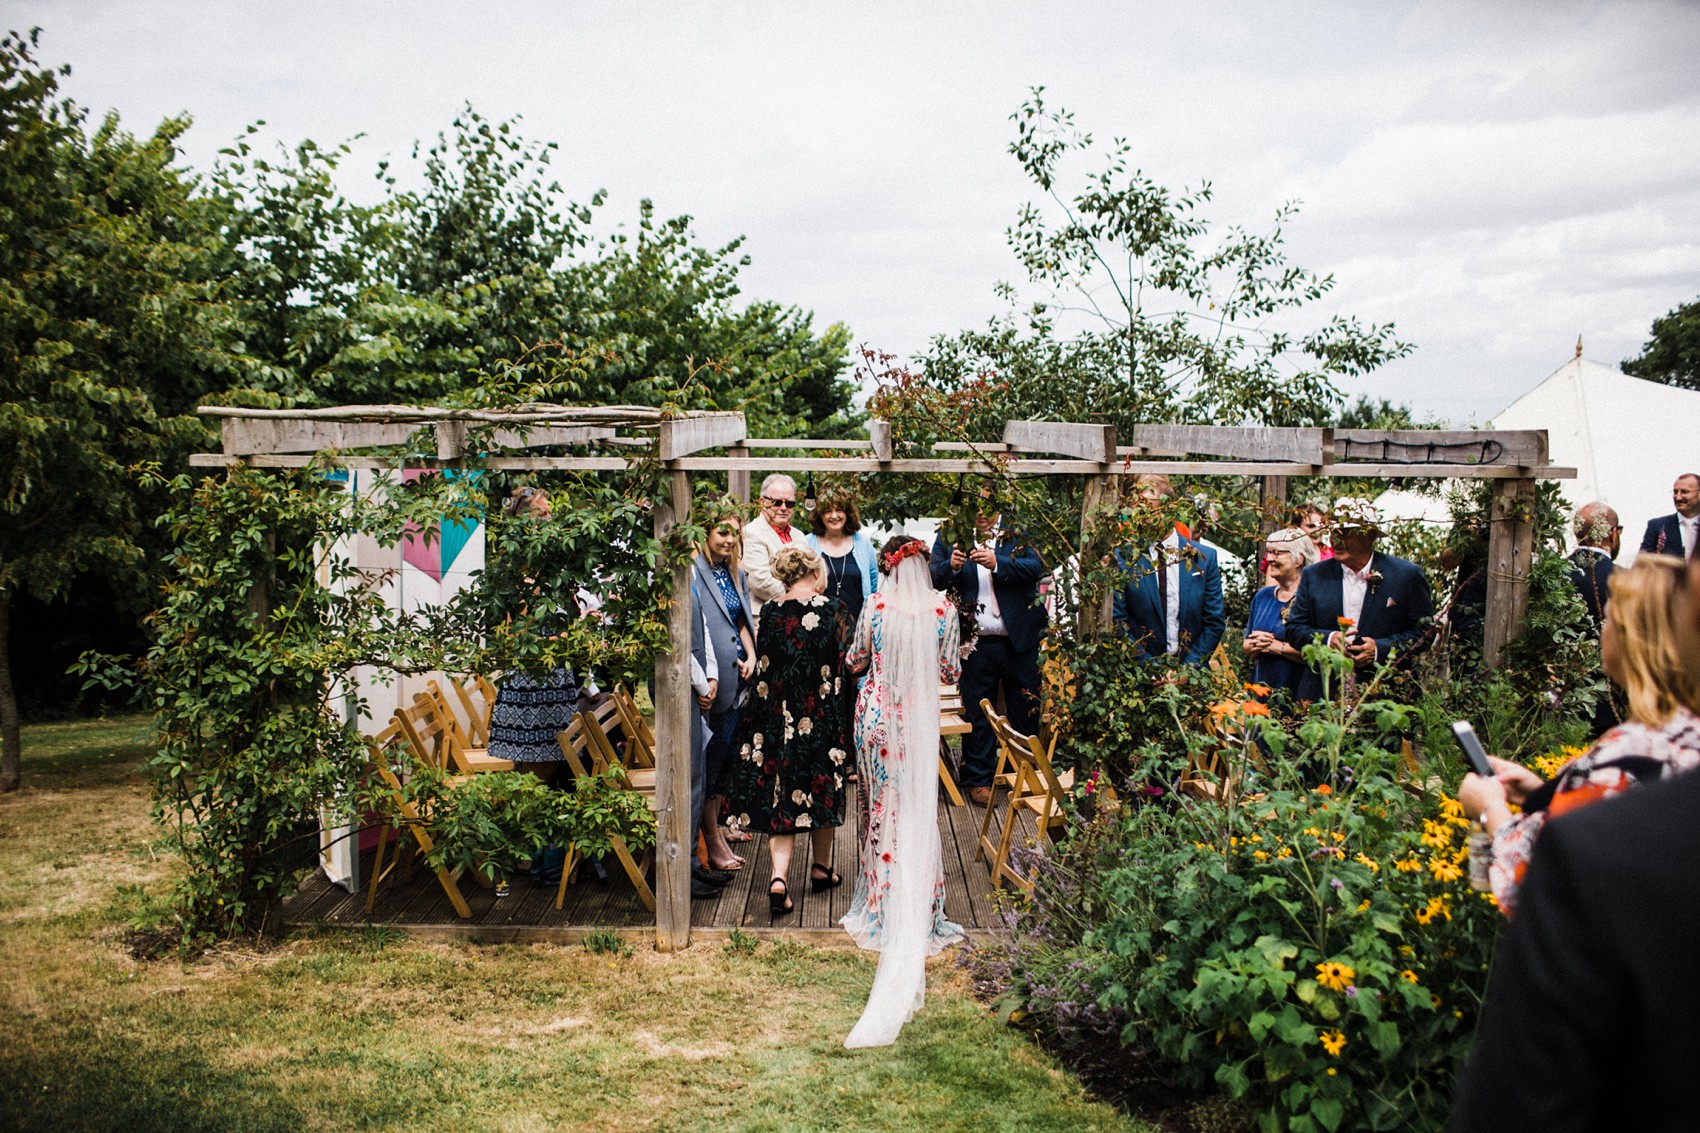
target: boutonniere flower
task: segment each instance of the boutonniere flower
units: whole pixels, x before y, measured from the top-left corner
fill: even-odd
[[[1368,592],[1373,594],[1379,584],[1383,579],[1383,575],[1377,570],[1372,570],[1367,574]]]

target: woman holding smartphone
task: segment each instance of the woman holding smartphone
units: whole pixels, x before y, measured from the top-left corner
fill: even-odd
[[[1546,822],[1565,813],[1623,791],[1637,783],[1700,769],[1700,681],[1685,662],[1674,630],[1685,580],[1685,563],[1679,558],[1642,554],[1631,569],[1614,571],[1601,642],[1602,663],[1608,678],[1625,690],[1629,706],[1627,721],[1608,731],[1589,749],[1547,782],[1522,765],[1489,756],[1495,776],[1466,775],[1456,795],[1467,817],[1479,820],[1494,839],[1489,879],[1500,908],[1510,916],[1535,843]],[[1520,814],[1511,814],[1512,803],[1521,806]]]

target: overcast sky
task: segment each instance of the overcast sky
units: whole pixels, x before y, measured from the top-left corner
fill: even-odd
[[[333,143],[361,134],[345,188],[358,197],[374,164],[444,130],[465,101],[492,119],[521,115],[526,136],[560,144],[559,173],[574,198],[609,189],[604,223],[631,219],[646,195],[663,214],[691,213],[704,243],[747,236],[746,294],[810,308],[820,325],[842,320],[860,341],[903,355],[1003,310],[993,284],[1022,281],[1003,234],[1030,191],[1008,149],[1011,115],[1034,84],[1099,137],[1126,136],[1133,166],[1172,188],[1214,184],[1213,222],[1262,230],[1281,201],[1303,202],[1286,231],[1292,261],[1338,280],[1317,321],[1333,310],[1396,326],[1417,352],[1348,390],[1389,397],[1456,425],[1483,421],[1569,359],[1580,334],[1587,357],[1612,364],[1639,351],[1652,319],[1700,292],[1700,3],[1134,2],[1031,3],[609,2],[188,3],[183,0],[3,0],[8,27],[42,26],[41,61],[71,63],[68,93],[97,112],[115,108],[137,133],[176,112],[194,116],[186,160],[204,170],[249,121],[265,119],[272,138]]]

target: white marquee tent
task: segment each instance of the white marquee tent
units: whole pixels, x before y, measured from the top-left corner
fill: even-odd
[[[1589,361],[1577,356],[1493,418],[1489,427],[1502,430],[1545,429],[1549,432],[1550,464],[1577,468],[1577,479],[1558,482],[1572,509],[1588,501],[1601,500],[1615,508],[1625,529],[1620,562],[1632,561],[1649,520],[1672,513],[1671,486],[1677,475],[1700,470],[1695,438],[1700,438],[1700,393],[1632,377],[1611,366]]]

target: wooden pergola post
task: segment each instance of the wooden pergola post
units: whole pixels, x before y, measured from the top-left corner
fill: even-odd
[[[682,562],[672,570],[669,615],[670,650],[656,656],[654,686],[656,749],[656,842],[655,853],[656,947],[662,951],[678,951],[689,946],[690,920],[690,860],[696,849],[688,844],[691,825],[691,720],[689,673],[692,607],[688,563]],[[672,468],[669,473],[670,498],[658,502],[653,523],[657,540],[665,541],[674,529],[691,517],[691,481],[689,473]]]
[[[1508,478],[1494,481],[1491,498],[1488,552],[1488,571],[1483,650],[1484,663],[1488,669],[1498,668],[1503,662],[1507,646],[1521,634],[1527,619],[1528,597],[1528,576],[1532,561],[1533,541],[1532,517],[1536,494],[1536,482],[1532,479]]]

